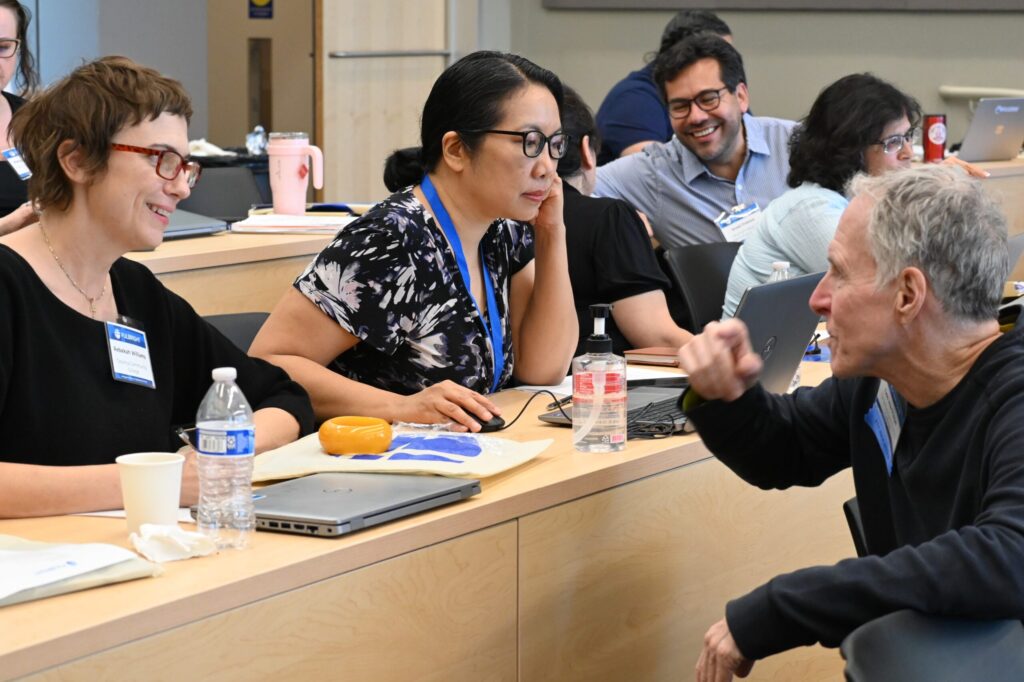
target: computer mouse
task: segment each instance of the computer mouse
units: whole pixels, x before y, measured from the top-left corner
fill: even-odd
[[[486,433],[495,432],[505,427],[505,420],[498,416],[492,416],[491,419],[484,421],[477,420],[481,428],[479,433]]]

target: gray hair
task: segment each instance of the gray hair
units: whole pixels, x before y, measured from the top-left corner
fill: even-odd
[[[971,178],[961,169],[945,165],[931,165],[885,173],[880,176],[857,175],[849,183],[848,196],[867,194],[876,200],[868,222],[868,239],[877,267],[876,285],[880,286],[891,281],[907,266],[917,267],[924,273],[934,294],[947,314],[964,321],[983,321],[995,318],[1009,270],[1006,219],[996,202],[986,194],[978,180]]]

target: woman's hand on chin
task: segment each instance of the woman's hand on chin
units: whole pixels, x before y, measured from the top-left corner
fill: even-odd
[[[531,223],[536,231],[545,233],[554,232],[564,232],[562,178],[555,176],[547,196],[541,204],[537,215]]]
[[[34,223],[38,222],[38,215],[34,210],[30,203],[25,203],[20,206],[11,213],[0,219],[0,236],[14,232]]]
[[[454,430],[479,432],[480,423],[500,414],[499,408],[487,398],[448,379],[408,396],[401,396],[394,417],[396,421],[425,424],[451,422],[455,424]]]

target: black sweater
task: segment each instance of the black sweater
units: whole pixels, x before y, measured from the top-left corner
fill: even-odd
[[[800,645],[836,646],[855,628],[887,613],[907,608],[930,614],[991,619],[1024,618],[1024,331],[1021,327],[990,344],[959,384],[936,404],[920,410],[909,407],[895,452],[892,474],[888,475],[882,451],[864,418],[878,393],[879,379],[828,380],[815,389],[800,389],[791,396],[770,395],[758,385],[732,404],[715,401],[696,406],[689,414],[709,449],[745,480],[766,489],[798,485],[813,486],[851,465],[870,556],[784,574],[727,605],[725,617],[742,654],[755,660]]]
[[[117,455],[131,452],[176,450],[182,446],[171,430],[176,426],[193,424],[200,401],[212,383],[211,369],[231,365],[238,371],[238,383],[254,410],[267,407],[283,408],[296,418],[304,435],[313,429],[313,413],[306,393],[279,368],[247,356],[195,313],[188,303],[165,288],[146,267],[123,258],[116,261],[110,272],[113,292],[119,313],[139,322],[146,333],[156,385],[154,389],[113,380],[104,325],[67,307],[49,291],[26,261],[6,246],[0,246],[0,457],[1,461],[47,465],[83,465],[112,463]]]

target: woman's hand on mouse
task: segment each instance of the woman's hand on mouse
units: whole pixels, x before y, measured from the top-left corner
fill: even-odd
[[[453,430],[477,432],[480,430],[480,423],[500,414],[500,409],[492,402],[484,396],[449,380],[445,380],[409,396],[401,396],[394,417],[395,421],[415,423],[437,423],[451,421],[456,425]]]

